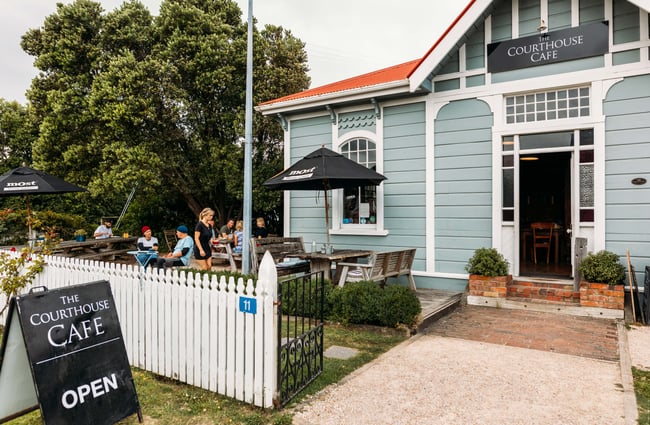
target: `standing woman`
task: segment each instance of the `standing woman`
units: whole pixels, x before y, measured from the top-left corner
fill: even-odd
[[[213,218],[215,212],[210,208],[204,208],[199,215],[199,220],[195,228],[194,235],[194,256],[201,270],[210,270],[212,266],[212,253],[211,249],[212,229],[209,223]]]

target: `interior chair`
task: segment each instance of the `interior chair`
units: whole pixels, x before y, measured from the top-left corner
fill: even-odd
[[[546,249],[547,258],[545,263],[549,264],[552,237],[555,224],[551,222],[537,222],[530,225],[533,237],[533,253],[534,263],[537,264],[537,251],[539,248]]]

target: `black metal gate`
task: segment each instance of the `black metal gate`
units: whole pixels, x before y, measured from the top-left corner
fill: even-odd
[[[324,285],[323,272],[318,272],[279,282],[278,287],[279,313],[278,346],[278,383],[279,393],[276,405],[283,406],[321,374],[323,369],[323,340],[324,334],[323,325]]]

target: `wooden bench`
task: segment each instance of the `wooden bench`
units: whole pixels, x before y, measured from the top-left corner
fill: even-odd
[[[362,280],[380,281],[385,284],[387,279],[392,277],[407,276],[410,288],[415,291],[416,287],[411,270],[415,255],[416,249],[407,249],[384,252],[377,252],[372,254],[369,258],[367,264],[359,263],[338,263],[337,267],[341,266],[342,268],[339,280],[339,286],[344,286],[350,268],[357,268],[361,270]]]
[[[304,253],[304,245],[302,237],[269,237],[265,238],[251,238],[250,242],[251,252],[251,267],[252,273],[257,274],[260,262],[266,251],[270,252],[276,264],[276,268],[279,276],[294,274],[302,272],[306,273],[310,272],[310,264],[308,260],[293,260],[284,264],[283,259],[292,254]]]

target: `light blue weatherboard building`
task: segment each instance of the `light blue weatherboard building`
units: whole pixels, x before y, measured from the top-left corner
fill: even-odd
[[[578,243],[590,251],[607,249],[624,257],[628,248],[642,285],[644,267],[650,264],[650,159],[650,19],[647,0],[473,0],[421,59],[266,102],[257,107],[264,114],[278,117],[285,131],[285,163],[287,167],[322,144],[384,174],[389,179],[379,186],[332,192],[330,232],[334,248],[368,248],[381,251],[416,246],[415,275],[418,287],[462,290],[468,281],[464,266],[477,247],[495,247],[507,257],[514,277],[573,279]],[[325,243],[322,193],[293,191],[285,194],[285,235],[302,235],[307,243]],[[548,266],[544,250],[534,265],[529,224],[549,221],[556,225]]]

